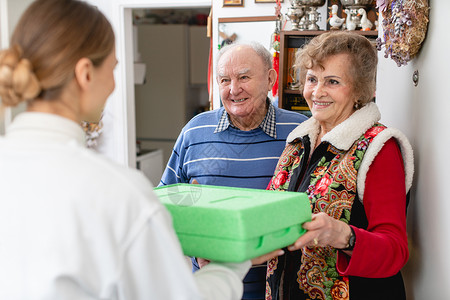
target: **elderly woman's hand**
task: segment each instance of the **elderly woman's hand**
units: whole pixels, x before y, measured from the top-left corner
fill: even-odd
[[[295,243],[288,247],[288,250],[293,251],[300,249],[306,246],[312,247],[319,246],[323,247],[326,246],[331,246],[338,249],[346,248],[351,232],[350,226],[344,222],[335,219],[322,212],[321,213],[313,214],[311,221],[303,224],[303,228],[308,231],[300,237]]]

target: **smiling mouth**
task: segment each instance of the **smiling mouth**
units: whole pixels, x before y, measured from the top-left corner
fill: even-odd
[[[239,103],[244,101],[248,98],[243,98],[241,99],[231,99],[231,101],[235,103]]]
[[[326,107],[331,105],[332,104],[331,102],[327,102],[313,101],[313,104],[316,106],[320,106],[324,107],[324,106]]]

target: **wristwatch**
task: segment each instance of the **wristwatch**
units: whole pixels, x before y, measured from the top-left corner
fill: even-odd
[[[356,238],[353,227],[350,226],[351,232],[349,239],[345,248],[339,250],[343,250],[348,251],[353,250],[354,246],[355,246]]]

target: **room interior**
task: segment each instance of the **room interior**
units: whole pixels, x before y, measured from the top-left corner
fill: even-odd
[[[399,67],[392,59],[384,57],[384,53],[379,52],[379,63],[377,79],[377,102],[383,116],[382,121],[388,125],[398,128],[407,135],[414,148],[416,169],[408,214],[408,230],[410,241],[410,259],[403,271],[408,291],[408,299],[445,299],[445,295],[450,294],[450,287],[445,284],[449,278],[447,271],[450,267],[447,252],[450,246],[450,235],[447,230],[450,226],[450,220],[446,213],[450,208],[446,186],[446,151],[450,146],[450,140],[445,138],[446,130],[450,125],[448,114],[450,107],[444,88],[448,83],[446,73],[450,66],[448,55],[450,48],[450,42],[447,38],[446,12],[450,10],[450,1],[433,1],[430,13],[427,35],[418,56],[404,66]],[[152,0],[117,0],[111,1],[89,0],[108,16],[117,34],[117,55],[120,63],[116,71],[116,89],[110,98],[105,112],[104,129],[97,150],[117,162],[134,168],[137,166],[136,141],[141,134],[137,127],[138,112],[135,104],[138,86],[134,81],[134,68],[133,11],[137,9],[195,9],[200,8],[213,9],[212,25],[215,30],[219,28],[219,18],[274,16],[274,3],[258,3],[248,0],[241,6],[223,7],[223,1],[183,1],[179,0],[167,2]],[[7,46],[11,29],[17,17],[31,0],[1,0],[0,5],[0,39],[2,48]],[[1,113],[0,134],[16,113],[7,110]],[[212,106],[216,109],[220,102],[216,95],[217,89],[213,84]],[[286,0],[281,2],[283,14],[287,13],[290,2]],[[219,45],[219,34],[212,36],[212,45]],[[326,19],[326,6],[322,11],[321,28]],[[159,149],[160,145],[145,146],[142,148]],[[200,96],[202,106],[205,102],[205,96]],[[214,47],[213,56],[218,51]]]
[[[143,66],[144,70],[139,80],[135,80],[136,155],[137,168],[142,170],[156,186],[159,182],[163,170],[171,154],[173,146],[181,129],[192,117],[201,112],[209,109],[209,102],[207,85],[209,42],[206,24],[209,12],[207,8],[192,8],[188,9],[137,9],[133,11],[134,52],[135,72],[137,67]]]

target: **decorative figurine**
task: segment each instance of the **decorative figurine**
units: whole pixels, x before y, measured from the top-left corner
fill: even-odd
[[[367,14],[364,8],[360,8],[358,11],[358,16],[361,16],[360,22],[361,26],[361,30],[365,31],[369,31],[371,30],[373,26],[372,22],[368,19]]]
[[[322,6],[324,5],[326,1],[324,0],[299,0],[300,3],[308,8],[305,13],[305,15],[307,19],[308,24],[307,25],[307,30],[320,30],[319,26],[318,26],[317,22],[320,18],[320,14],[317,10],[317,8]]]
[[[345,9],[344,11],[346,14],[347,15],[345,25],[346,25],[346,29],[350,31],[355,30],[357,25],[352,19],[351,17],[351,13],[349,9]]]
[[[292,29],[290,30],[303,30],[302,26],[300,24],[302,18],[304,18],[305,12],[305,7],[303,6],[297,6],[293,4],[292,6],[288,8],[287,16],[290,20],[291,21]]]
[[[329,23],[331,27],[330,29],[332,30],[336,30],[340,28],[343,24],[345,20],[345,18],[341,18],[337,15],[338,9],[338,5],[333,4],[331,8],[331,12],[329,20]]]

